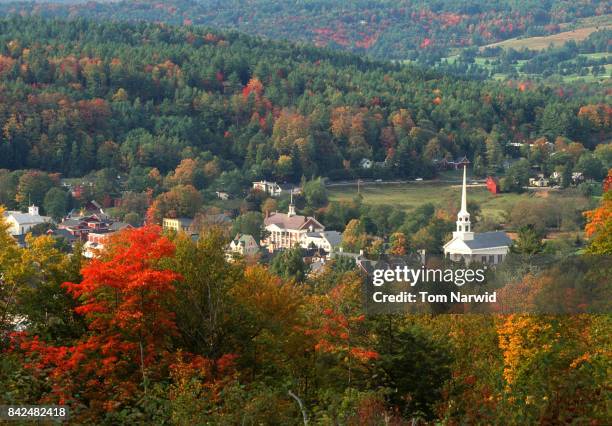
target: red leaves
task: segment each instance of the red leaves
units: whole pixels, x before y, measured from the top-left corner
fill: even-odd
[[[244,99],[247,99],[251,93],[254,93],[256,98],[260,98],[263,94],[264,89],[263,85],[259,79],[253,76],[244,88],[242,92]]]
[[[182,277],[173,271],[160,268],[159,261],[174,254],[174,244],[161,234],[161,229],[155,225],[122,232],[109,242],[110,252],[105,257],[93,260],[82,269],[83,281],[79,283],[64,283],[64,288],[75,298],[83,303],[74,310],[87,318],[89,332],[72,346],[48,346],[36,337],[21,340],[21,336],[14,336],[15,344],[31,361],[30,368],[45,370],[52,383],[54,396],[60,401],[68,401],[77,393],[82,402],[101,409],[116,409],[123,401],[135,397],[144,375],[143,368],[150,377],[160,374],[168,364],[168,336],[176,332],[173,313],[166,308],[167,302],[174,292],[173,282]],[[224,359],[224,369],[229,367],[231,359]]]
[[[369,343],[367,334],[365,334],[362,325],[365,320],[365,315],[359,312],[360,308],[358,302],[354,303],[354,296],[359,287],[357,282],[351,282],[339,285],[320,301],[325,306],[320,310],[321,315],[316,318],[317,322],[304,332],[306,335],[313,336],[316,340],[314,347],[316,351],[340,355],[344,358],[356,360],[361,363],[366,363],[379,357],[378,353],[368,347]]]
[[[432,40],[431,39],[426,37],[426,38],[423,39],[419,46],[422,50],[423,49],[431,45],[432,44]]]

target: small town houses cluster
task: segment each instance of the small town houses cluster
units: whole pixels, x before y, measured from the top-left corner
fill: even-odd
[[[265,237],[258,243],[254,235],[244,234],[237,234],[226,247],[226,256],[229,262],[241,257],[257,261],[262,254],[272,255],[278,252],[299,246],[304,250],[304,259],[309,266],[312,274],[320,271],[328,260],[341,256],[353,258],[358,265],[362,262],[368,262],[363,253],[347,253],[341,247],[342,233],[328,229],[314,217],[301,215],[296,212],[292,196],[298,191],[294,188],[283,188],[275,183],[263,181],[253,183],[254,188],[277,198],[285,191],[290,192],[291,202],[286,213],[277,211],[266,213],[263,223]],[[456,230],[443,248],[445,256],[454,261],[462,260],[468,263],[474,261],[495,264],[502,262],[509,251],[511,241],[505,232],[494,232],[476,233],[471,230],[470,214],[467,210],[467,199],[466,164],[464,164],[461,204],[456,223]],[[47,235],[64,239],[69,243],[82,242],[84,256],[90,258],[95,257],[98,251],[102,250],[109,237],[122,230],[132,228],[130,224],[114,220],[107,215],[99,204],[93,201],[77,212],[72,212],[55,226],[46,231]],[[26,213],[15,211],[5,211],[5,219],[10,226],[9,231],[21,245],[25,245],[25,235],[38,225],[53,222],[50,217],[40,215],[38,207],[31,205]],[[170,232],[183,232],[188,234],[194,239],[198,239],[194,219],[190,218],[172,218],[168,217],[163,219],[163,230]],[[223,214],[207,216],[207,224],[231,225],[231,218]]]
[[[72,245],[78,241],[83,242],[83,255],[88,258],[94,257],[98,251],[103,249],[105,243],[111,235],[122,230],[132,228],[130,224],[114,220],[108,216],[97,202],[93,201],[88,203],[80,210],[71,212],[60,222],[55,227],[51,227],[44,233],[58,239],[63,239],[68,243]],[[16,211],[8,211],[4,212],[5,219],[9,225],[9,232],[17,241],[20,246],[25,246],[25,237],[35,226],[45,224],[53,224],[52,217],[39,215],[39,208],[34,205],[30,205],[27,213]]]

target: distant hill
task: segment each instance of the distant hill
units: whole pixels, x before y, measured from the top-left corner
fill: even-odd
[[[13,17],[0,20],[0,169],[39,169],[72,177],[106,169],[110,176],[130,174],[135,188],[146,188],[149,173],[168,175],[185,159],[197,159],[204,174],[197,179],[208,188],[229,188],[231,181],[268,180],[299,182],[302,176],[325,176],[332,179],[429,177],[435,173],[436,159],[454,159],[463,155],[497,164],[513,151],[510,142],[532,141],[544,137],[565,144],[577,141],[590,150],[610,138],[610,111],[606,104],[606,92],[599,87],[566,86],[561,93],[543,85],[524,85],[448,77],[416,66],[372,60],[359,55],[291,43],[270,41],[238,33],[163,24],[51,19]],[[364,158],[375,162],[371,169],[360,166]]]
[[[26,2],[0,3],[0,13],[62,17],[86,17],[98,19],[143,20],[179,24],[201,24],[215,27],[236,29],[248,33],[278,39],[310,42],[316,45],[344,49],[386,59],[418,59],[425,56],[430,63],[433,59],[448,56],[448,49],[485,45],[519,37],[546,36],[568,30],[580,18],[601,16],[612,12],[612,6],[609,1],[597,0],[576,1],[570,0],[520,0],[511,2],[498,0],[455,0],[437,1],[415,0],[249,0],[204,0],[200,1],[173,0],[169,1],[71,2]]]

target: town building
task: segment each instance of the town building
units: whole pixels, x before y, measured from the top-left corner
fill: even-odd
[[[92,258],[97,256],[104,248],[110,237],[123,230],[133,228],[131,225],[123,222],[114,222],[105,228],[87,233],[87,240],[83,246],[83,255],[87,258]]]
[[[282,193],[282,187],[275,182],[269,182],[265,180],[263,181],[253,182],[253,189],[264,192],[272,197],[279,197]]]
[[[19,211],[8,211],[4,213],[5,219],[9,226],[8,232],[14,236],[26,235],[34,226],[44,223],[51,223],[52,219],[47,216],[43,216],[39,214],[39,208],[34,205],[28,206],[28,212],[24,213]]]
[[[106,232],[112,224],[113,222],[104,215],[98,214],[89,214],[91,215],[75,216],[70,216],[64,219],[58,226],[58,230],[64,230],[71,234],[74,237],[86,242],[89,232]]]
[[[193,219],[189,218],[182,217],[180,218],[163,218],[162,227],[164,231],[185,232],[189,232],[191,229],[193,223]]]
[[[305,249],[315,249],[322,250],[329,254],[337,250],[341,243],[342,239],[342,233],[335,231],[323,231],[319,232],[309,232],[302,234],[300,244],[301,247]]]
[[[577,185],[578,184],[585,181],[585,178],[582,172],[572,172],[572,182]]]
[[[545,187],[549,186],[550,182],[549,179],[545,178],[543,174],[539,174],[536,178],[529,178],[529,186],[534,187]]]
[[[256,256],[259,252],[259,246],[253,236],[249,234],[237,234],[235,238],[231,241],[227,248],[226,253],[228,257],[228,260],[230,260],[236,255],[244,257],[251,257]]]
[[[462,188],[461,208],[457,216],[456,229],[451,240],[444,245],[444,255],[454,261],[464,261],[468,264],[473,261],[491,264],[497,264],[502,262],[508,253],[511,243],[510,239],[505,232],[496,231],[492,232],[476,233],[471,230],[470,214],[467,210],[467,193],[466,172],[467,166],[464,165],[463,181]]]
[[[492,176],[488,176],[486,180],[486,186],[489,192],[493,194],[498,194],[500,191],[500,187],[499,182],[496,178]]]
[[[323,232],[326,228],[313,217],[307,216],[297,215],[295,209],[293,202],[289,205],[288,214],[275,212],[267,216],[264,220],[264,226],[267,233],[267,237],[262,243],[271,252],[282,249],[285,249],[300,245],[306,233]]]
[[[363,169],[371,169],[374,164],[374,163],[371,159],[365,158],[364,158],[360,161],[359,166]]]
[[[216,191],[216,195],[220,200],[224,200],[225,201],[230,199],[230,194],[224,191]]]

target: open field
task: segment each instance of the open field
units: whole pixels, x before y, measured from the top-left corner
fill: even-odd
[[[409,211],[421,205],[428,203],[443,207],[452,207],[453,203],[458,207],[460,200],[460,184],[456,184],[436,182],[411,182],[396,184],[362,185],[360,192],[364,198],[364,202],[368,204],[386,204],[396,206],[404,210]],[[484,186],[468,187],[468,200],[476,202],[480,204],[483,216],[503,222],[504,214],[519,200],[533,197],[531,193],[519,194],[491,194]],[[352,200],[357,194],[357,186],[350,186],[332,187],[328,188],[331,201]]]
[[[525,48],[536,50],[541,50],[546,49],[549,45],[560,46],[570,40],[579,41],[584,40],[592,33],[598,30],[612,28],[612,24],[609,23],[601,26],[594,26],[576,29],[547,36],[540,36],[525,38],[515,38],[481,47],[481,50],[487,47],[496,47],[520,49]]]

